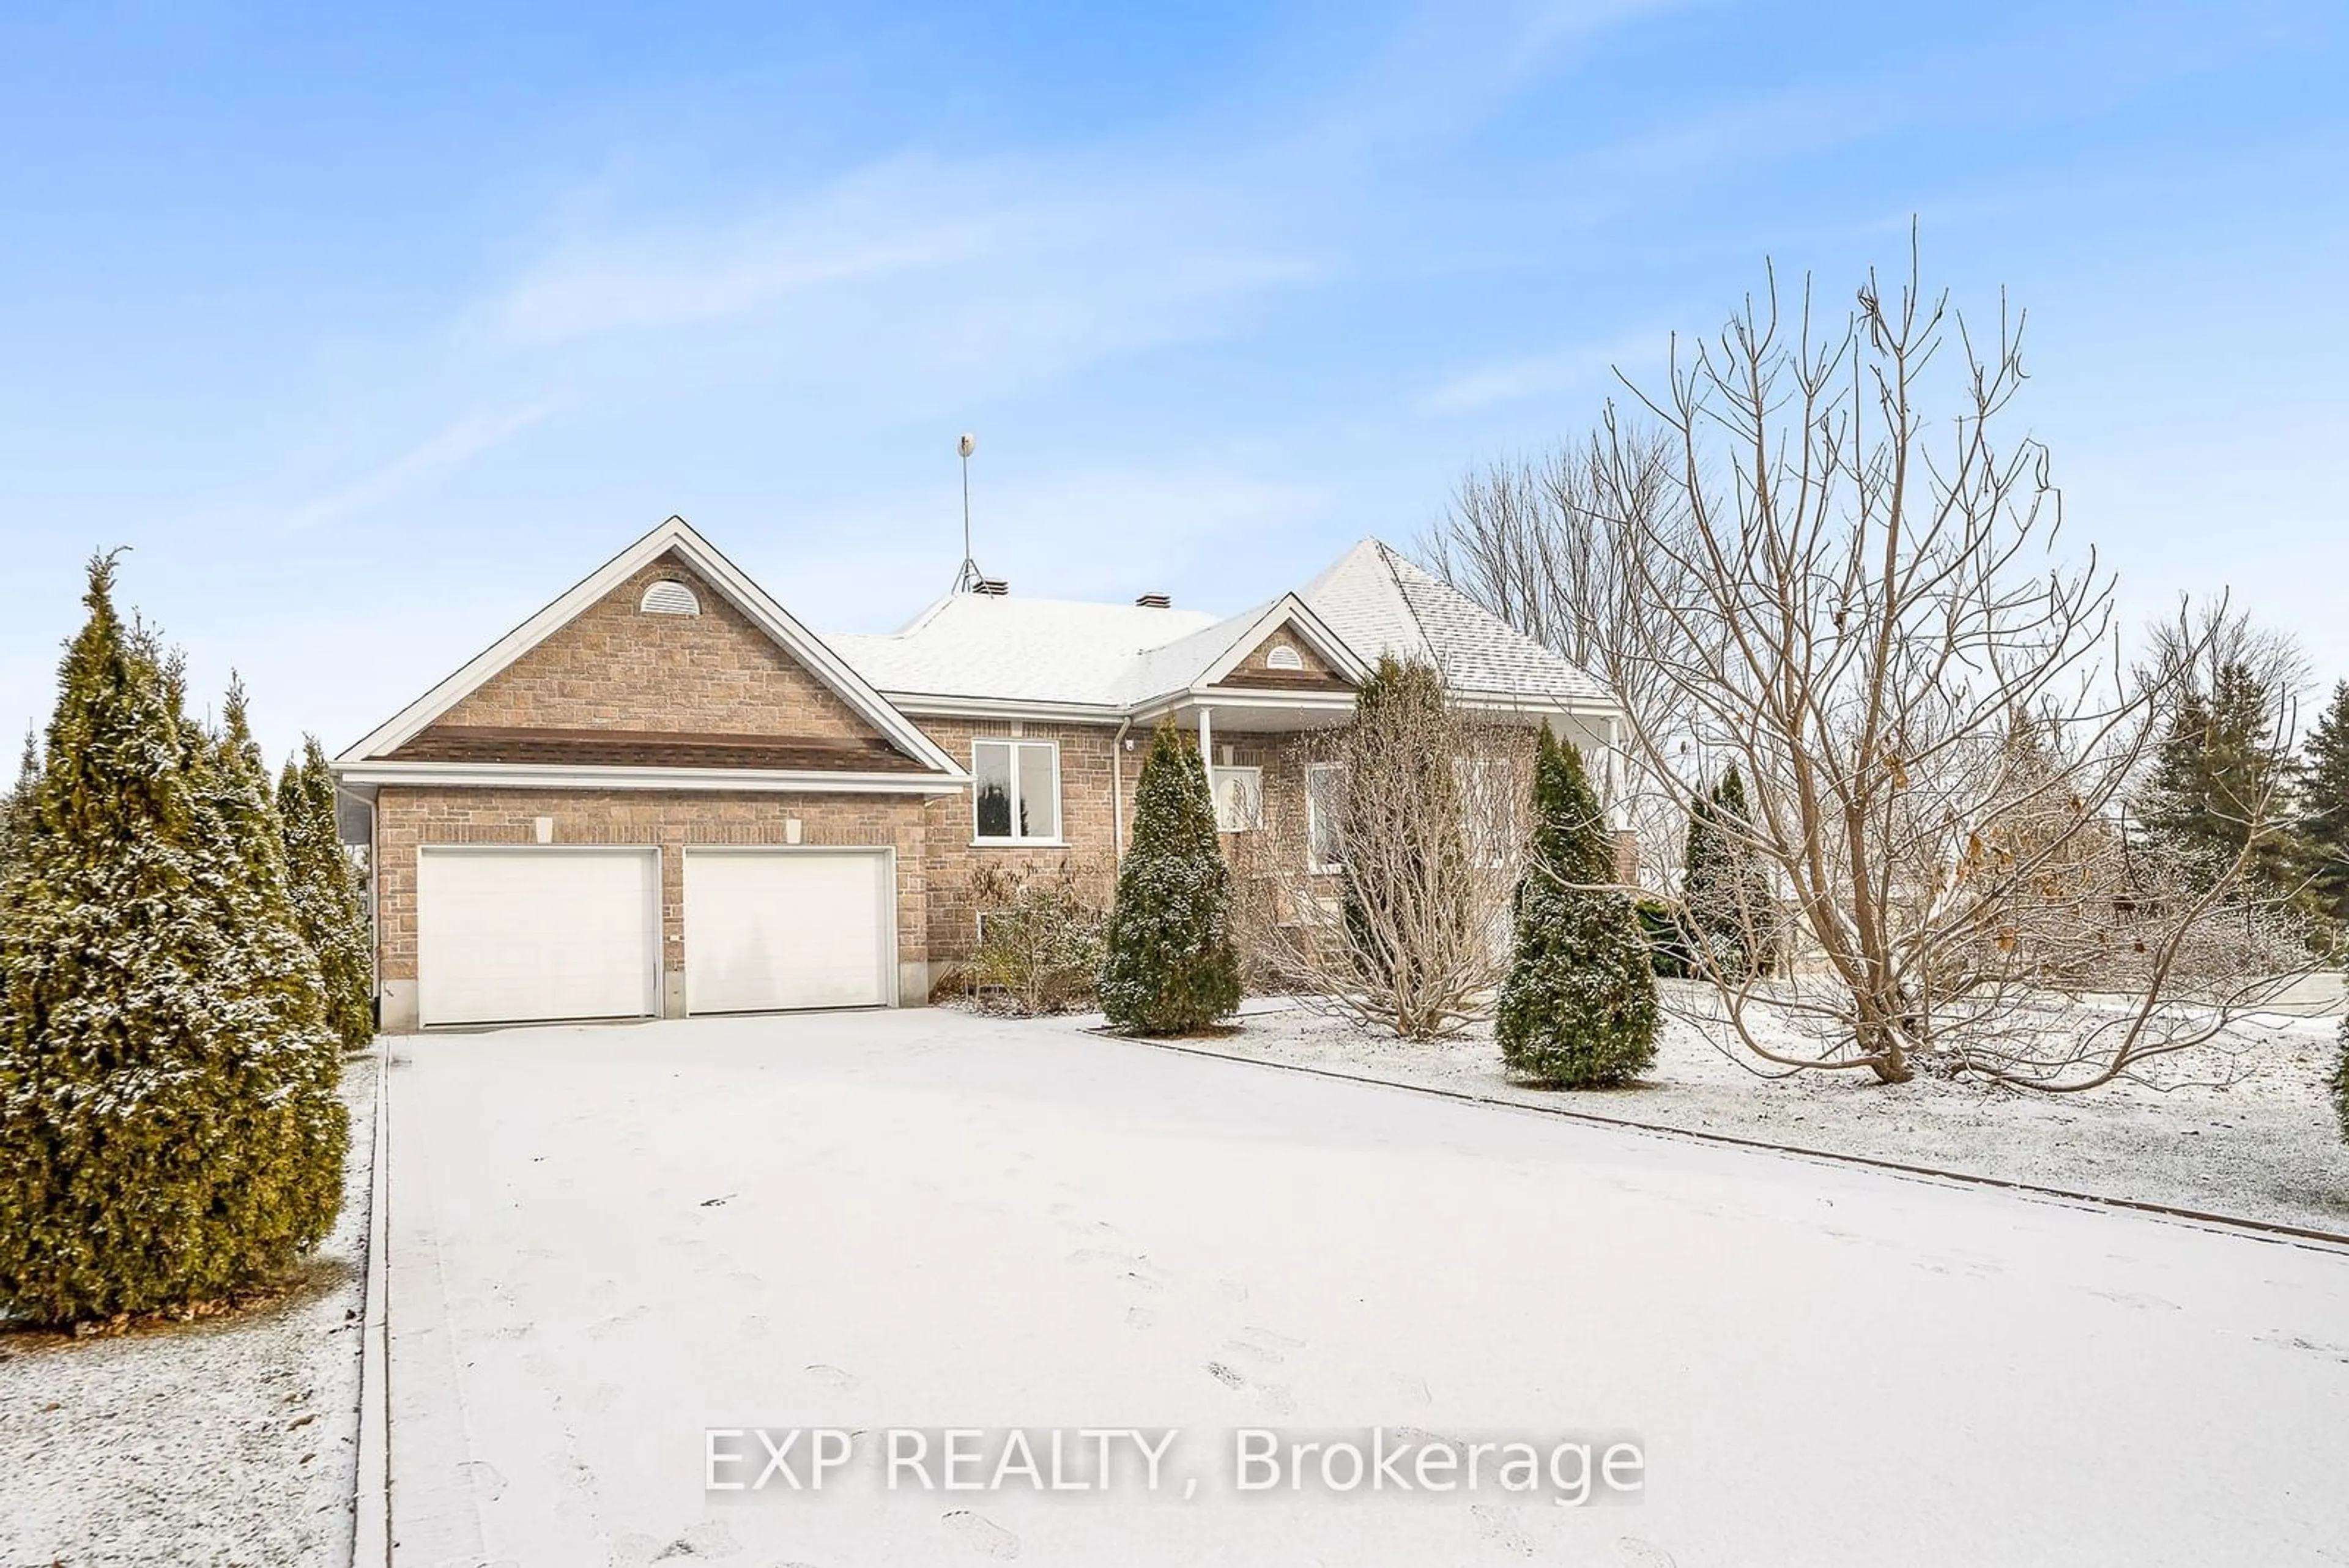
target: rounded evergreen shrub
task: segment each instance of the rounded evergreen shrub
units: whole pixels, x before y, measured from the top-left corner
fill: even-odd
[[[38,774],[0,894],[0,1310],[25,1320],[58,1324],[213,1302],[274,1281],[328,1231],[338,1203],[347,1116],[335,1091],[338,1054],[325,1025],[315,960],[292,926],[274,813],[234,698],[225,737],[214,741],[181,712],[177,670],[119,619],[111,601],[112,562],[100,558],[91,566],[88,622],[69,649]]]
[[[1137,787],[1133,841],[1120,867],[1098,992],[1102,1009],[1113,1027],[1139,1034],[1176,1034],[1200,1029],[1234,1012],[1241,996],[1240,963],[1228,929],[1232,882],[1217,837],[1213,804],[1198,753],[1169,720],[1154,734]]]
[[[1510,1072],[1551,1086],[1581,1088],[1620,1085],[1645,1071],[1654,1061],[1658,1010],[1652,953],[1630,898],[1609,886],[1615,875],[1602,814],[1574,746],[1558,742],[1545,726],[1537,743],[1535,774],[1536,828],[1516,900],[1511,963],[1496,1008],[1495,1036]]]

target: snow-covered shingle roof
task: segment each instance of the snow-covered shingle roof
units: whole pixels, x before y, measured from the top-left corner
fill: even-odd
[[[825,640],[874,687],[890,693],[1058,703],[1111,705],[1123,702],[1124,680],[1141,654],[1216,625],[1217,618],[1200,611],[962,593],[938,600],[899,632],[875,635],[833,634]]]
[[[872,686],[889,695],[1127,708],[1197,684],[1280,600],[1222,618],[1199,611],[959,593],[940,599],[895,634],[831,634],[827,643]],[[1595,680],[1375,539],[1365,539],[1297,594],[1309,612],[1366,664],[1386,654],[1434,663],[1456,690],[1495,698],[1605,704],[1609,701]]]
[[[1365,660],[1375,662],[1382,655],[1433,663],[1455,690],[1510,696],[1557,696],[1589,703],[1608,703],[1607,691],[1593,678],[1377,539],[1364,539],[1299,592],[1299,597]]]

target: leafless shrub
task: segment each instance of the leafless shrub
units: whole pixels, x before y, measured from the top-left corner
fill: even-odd
[[[1095,1005],[1095,987],[1104,951],[1107,912],[1098,895],[1104,877],[1065,858],[1051,866],[1009,867],[983,862],[971,873],[971,894],[979,912],[980,940],[969,958],[949,972],[945,989],[989,1009],[1028,1017],[1085,1011]]]
[[[1386,660],[1361,694],[1354,722],[1309,742],[1309,777],[1320,781],[1314,808],[1333,860],[1316,865],[1316,852],[1267,854],[1257,877],[1268,918],[1255,928],[1263,966],[1277,984],[1329,1009],[1413,1040],[1444,1037],[1486,1012],[1506,966],[1508,905],[1527,826],[1530,733],[1455,705],[1431,668]]]

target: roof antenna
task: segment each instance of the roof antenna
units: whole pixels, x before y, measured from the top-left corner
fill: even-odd
[[[966,431],[958,438],[957,448],[961,462],[963,502],[963,527],[965,553],[952,592],[960,593],[982,591],[988,580],[977,564],[972,553],[968,483],[968,463],[976,447],[976,435]]]

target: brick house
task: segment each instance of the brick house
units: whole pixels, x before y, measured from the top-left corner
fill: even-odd
[[[1595,682],[1376,541],[1364,541],[1306,587],[1227,618],[1173,607],[1154,595],[1123,606],[1018,598],[991,584],[937,601],[896,634],[817,636],[681,520],[670,518],[342,754],[333,763],[343,796],[367,807],[381,1022],[392,1033],[432,1025],[921,1003],[935,969],[966,952],[977,936],[974,869],[1070,861],[1106,885],[1130,828],[1141,742],[1164,719],[1197,733],[1226,831],[1324,857],[1300,736],[1347,719],[1356,684],[1383,653],[1434,662],[1460,699],[1527,728],[1547,721],[1605,765],[1620,742],[1620,715]]]

